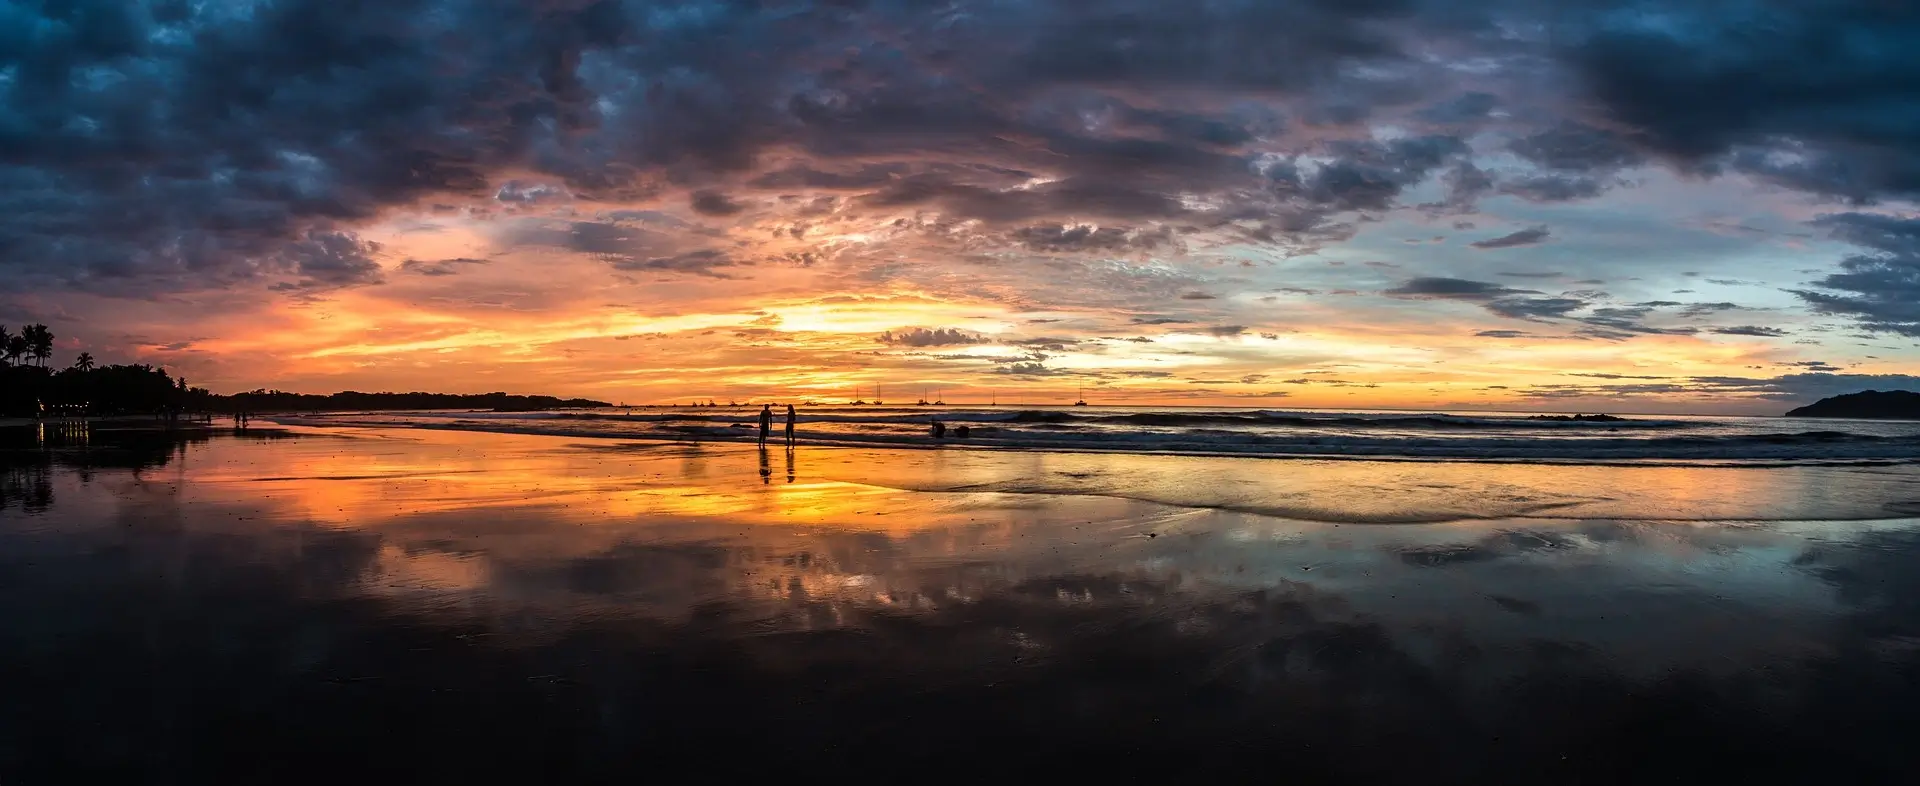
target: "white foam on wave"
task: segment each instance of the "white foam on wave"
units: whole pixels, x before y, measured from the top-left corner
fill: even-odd
[[[1084,413],[1054,410],[922,411],[808,413],[799,420],[798,439],[809,444],[883,447],[1163,453],[1262,457],[1345,458],[1472,461],[1637,462],[1894,463],[1920,461],[1920,425],[1903,430],[1881,426],[1881,433],[1833,430],[1794,430],[1795,422],[1772,420],[1707,424],[1667,420],[1603,422],[1420,414],[1393,415],[1274,411],[1270,410]],[[290,424],[464,429],[577,437],[687,441],[753,441],[756,410],[728,412],[572,413],[363,413],[280,419]],[[972,424],[969,437],[934,441],[927,432],[927,423],[936,418],[951,425]]]

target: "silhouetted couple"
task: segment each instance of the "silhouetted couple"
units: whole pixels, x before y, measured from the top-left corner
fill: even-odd
[[[764,405],[759,420],[759,442],[764,443],[770,439],[774,417],[771,405]],[[785,440],[790,446],[794,441],[794,432],[796,420],[796,412],[793,406],[789,404],[786,408],[785,419]]]
[[[945,439],[949,432],[947,425],[937,419],[932,419],[930,428],[930,432],[933,439],[938,440]],[[957,438],[965,438],[969,436],[970,428],[964,424],[951,429],[953,436]]]

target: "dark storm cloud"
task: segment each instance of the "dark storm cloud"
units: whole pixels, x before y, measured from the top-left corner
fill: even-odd
[[[1393,297],[1413,299],[1441,299],[1475,301],[1484,301],[1502,297],[1540,293],[1530,290],[1513,289],[1498,284],[1445,277],[1417,277],[1409,280],[1398,286],[1383,293]]]
[[[724,252],[710,249],[704,249],[666,256],[642,258],[628,257],[611,260],[613,269],[630,272],[661,272],[684,273],[720,279],[733,278],[731,274],[716,269],[737,267],[744,263],[735,260]]]
[[[1557,297],[1510,297],[1492,301],[1486,304],[1487,310],[1499,316],[1517,319],[1549,319],[1565,317],[1572,312],[1586,307],[1588,302],[1580,299]]]
[[[732,200],[725,194],[713,191],[698,191],[692,195],[690,205],[695,212],[703,215],[719,217],[736,215],[746,210],[744,206]]]
[[[1738,304],[1725,301],[1719,302],[1707,302],[1687,304],[1680,310],[1683,317],[1700,317],[1715,313],[1743,309]]]
[[[1556,174],[1544,174],[1508,181],[1500,186],[1500,193],[1516,196],[1531,202],[1542,203],[1566,202],[1594,198],[1604,192],[1605,188],[1599,179],[1587,176]]]
[[[1457,162],[1441,175],[1440,181],[1446,190],[1443,202],[1421,205],[1425,209],[1439,213],[1471,213],[1477,209],[1477,200],[1494,190],[1496,184],[1492,175],[1472,162],[1464,159]]]
[[[1330,147],[1335,159],[1307,169],[1290,162],[1271,168],[1275,190],[1284,196],[1313,206],[1336,211],[1365,210],[1383,210],[1393,205],[1402,190],[1417,183],[1451,159],[1467,152],[1467,145],[1455,136],[1427,136],[1387,142],[1337,142]]]
[[[563,230],[546,227],[526,228],[510,234],[508,242],[515,245],[553,246],[587,255],[606,263],[614,270],[632,272],[678,273],[725,279],[734,276],[716,269],[751,265],[717,249],[681,249],[682,236],[642,226],[613,222],[573,222]]]
[[[1877,375],[1857,374],[1843,374],[1823,372],[1789,374],[1772,378],[1717,377],[1692,377],[1689,382],[1716,390],[1755,393],[1764,398],[1793,402],[1808,402],[1828,397],[1872,390],[1920,390],[1920,377],[1898,374]]]
[[[1920,219],[1856,213],[1825,216],[1815,223],[1830,230],[1833,237],[1868,249],[1840,260],[1840,271],[1813,283],[1816,288],[1793,291],[1818,312],[1854,317],[1868,330],[1920,337]]]
[[[1642,156],[1627,140],[1614,133],[1573,123],[1566,123],[1517,140],[1509,146],[1514,153],[1544,168],[1577,173],[1612,170],[1641,163]]]
[[[1499,103],[1499,99],[1491,94],[1477,91],[1467,93],[1438,103],[1417,112],[1415,116],[1424,122],[1445,127],[1473,125],[1485,121]]]
[[[1631,307],[1613,307],[1597,308],[1579,319],[1591,327],[1580,331],[1586,335],[1610,339],[1619,339],[1633,335],[1695,335],[1700,329],[1691,327],[1667,328],[1648,325],[1645,321],[1656,309],[1643,306]]]
[[[1172,242],[1173,236],[1170,230],[1163,228],[1136,230],[1123,227],[1078,225],[1048,225],[1023,227],[1010,233],[1010,238],[1015,242],[1032,250],[1056,252],[1146,250],[1164,246]]]
[[[1745,325],[1747,326],[1731,326],[1711,328],[1709,332],[1720,335],[1764,337],[1781,337],[1789,335],[1788,331],[1782,329],[1760,326]]]
[[[1028,377],[1071,376],[1076,372],[1044,366],[1043,362],[1016,362],[1001,365],[994,369],[995,373],[1013,376]]]
[[[281,254],[286,267],[300,277],[298,281],[279,284],[276,288],[285,291],[315,291],[378,283],[383,280],[381,267],[370,256],[379,250],[379,244],[363,241],[348,233],[310,231],[304,239],[288,243]]]
[[[933,210],[955,218],[977,220],[992,224],[1009,224],[1047,218],[1066,219],[1081,215],[1126,221],[1172,220],[1190,212],[1174,196],[1117,182],[1086,178],[1068,178],[1031,189],[1014,191],[954,180],[944,175],[919,175],[895,181],[884,188],[859,197],[858,204],[869,209],[910,208]]]
[[[1544,227],[1534,227],[1497,237],[1471,243],[1472,248],[1483,250],[1493,250],[1535,245],[1546,241],[1550,236],[1549,230]]]
[[[1387,290],[1382,294],[1402,299],[1451,300],[1478,303],[1491,313],[1506,318],[1538,321],[1562,318],[1589,305],[1588,300],[1572,297],[1548,297],[1537,291],[1511,288],[1494,283],[1441,277],[1422,277],[1412,279],[1395,288]]]
[[[1466,212],[1496,184],[1469,162],[1465,136],[1486,125],[1510,134],[1509,150],[1543,172],[1504,183],[1504,192],[1542,202],[1586,197],[1604,173],[1649,162],[1676,162],[1692,172],[1747,171],[1799,189],[1863,200],[1920,193],[1920,123],[1909,75],[1920,70],[1920,13],[1912,4],[1842,0],[1828,4],[1679,2],[1644,8],[1614,1],[1429,3],[1406,0],[1168,3],[1157,0],[1045,0],[953,6],[902,0],[721,2],[617,0],[284,0],[274,3],[188,3],[171,0],[0,1],[0,268],[14,288],[75,286],[118,295],[291,279],[294,289],[358,286],[380,280],[369,258],[311,247],[396,209],[473,203],[516,212],[609,201],[669,200],[705,216],[734,216],[765,191],[835,189],[848,210],[942,213],[1048,253],[1108,253],[1207,232],[1300,250],[1351,237],[1357,214],[1393,209],[1407,189],[1441,175],[1448,211]],[[712,274],[722,256],[632,236],[575,239],[617,268]],[[1846,271],[1816,306],[1858,314],[1846,287]],[[1405,122],[1415,136],[1373,139],[1371,121]],[[1474,245],[1498,249],[1546,240],[1532,230]],[[1436,52],[1477,64],[1471,79],[1435,63]],[[1565,102],[1514,105],[1540,83]]]
[[[968,346],[992,343],[990,339],[971,332],[955,328],[909,328],[898,332],[890,331],[883,333],[879,338],[881,343],[896,346],[919,347],[954,346]]]
[[[1584,25],[1564,25],[1560,55],[1604,116],[1631,128],[1636,144],[1706,172],[1725,166],[1770,178],[1789,186],[1863,201],[1920,194],[1920,119],[1912,75],[1920,70],[1920,5],[1872,0],[1838,0],[1824,3],[1780,2],[1737,4],[1713,2],[1668,3],[1634,13],[1607,13],[1606,2]]]
[[[487,264],[487,260],[468,258],[450,258],[452,259],[431,260],[409,259],[402,262],[398,269],[403,272],[432,277],[449,276],[458,274],[461,267]]]

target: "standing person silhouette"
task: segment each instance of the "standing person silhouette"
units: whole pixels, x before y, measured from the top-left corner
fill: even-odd
[[[786,442],[790,447],[794,442],[794,433],[796,422],[796,412],[793,405],[789,404],[786,406],[785,433]]]
[[[763,443],[767,442],[770,437],[773,420],[773,415],[770,405],[764,405],[762,411],[759,416],[759,442]]]

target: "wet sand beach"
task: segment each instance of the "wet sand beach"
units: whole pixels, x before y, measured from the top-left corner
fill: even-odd
[[[1920,476],[1907,467],[1617,467],[1370,462],[652,442],[413,429],[221,429],[176,433],[95,428],[45,434],[10,430],[0,450],[0,776],[0,783],[715,782],[751,775],[947,780],[1212,776],[1304,783],[1906,782],[1914,773],[1905,738],[1920,710]]]

